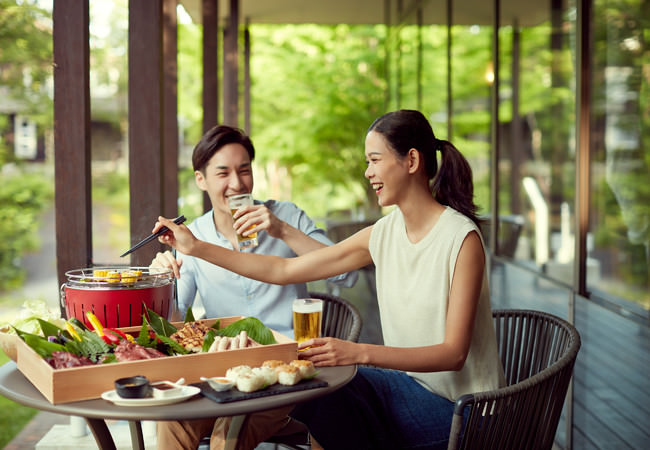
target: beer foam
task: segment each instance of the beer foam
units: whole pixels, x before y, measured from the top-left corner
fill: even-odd
[[[299,313],[305,314],[318,312],[322,312],[322,303],[318,302],[316,303],[294,303],[293,307],[293,311]]]

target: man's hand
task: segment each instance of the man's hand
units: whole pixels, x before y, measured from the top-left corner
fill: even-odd
[[[257,204],[243,207],[234,215],[235,220],[234,227],[237,233],[246,236],[254,232],[258,232],[264,230],[271,236],[282,240],[285,222],[279,219],[263,204]],[[248,230],[253,224],[255,228]]]
[[[168,250],[163,253],[158,252],[156,256],[150,264],[149,268],[165,268],[172,269],[176,278],[180,278],[180,268],[182,264],[182,260],[175,258],[171,251]]]

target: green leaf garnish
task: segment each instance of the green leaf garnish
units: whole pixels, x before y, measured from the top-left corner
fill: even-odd
[[[28,345],[38,354],[43,358],[50,358],[53,352],[58,351],[67,351],[63,345],[51,342],[44,338],[40,336],[27,333],[23,333],[21,336],[27,345]]]
[[[213,343],[215,338],[216,332],[216,330],[210,329],[206,334],[203,341],[202,348],[202,352],[208,352],[208,351]]]
[[[188,308],[185,315],[184,322],[185,323],[190,322],[194,322],[195,320],[191,307],[188,307]]]
[[[108,355],[107,353],[102,361],[102,364],[105,364],[114,363],[118,362],[115,355],[113,353],[109,353]]]
[[[254,317],[247,317],[232,323],[223,329],[217,330],[217,334],[224,336],[233,337],[238,335],[243,330],[245,330],[250,338],[262,345],[276,344],[277,342],[274,337],[272,331],[267,327],[258,319]]]
[[[136,338],[136,343],[144,347],[150,347],[151,339],[149,335],[149,331],[146,319],[143,313],[141,328],[137,340]]]
[[[101,357],[110,352],[110,346],[100,337],[94,332],[87,330],[80,333],[82,339],[81,341],[71,340],[65,343],[65,350],[78,356],[84,356],[94,362],[99,361]]]
[[[170,355],[177,354],[186,354],[191,353],[179,344],[174,340],[166,336],[156,335],[162,342],[168,346],[168,352]]]
[[[46,338],[49,336],[57,336],[59,333],[65,331],[57,326],[47,321],[38,318],[37,320],[39,324],[44,337]],[[66,332],[65,334],[69,336]]]
[[[312,374],[308,376],[303,378],[303,380],[310,380],[316,377],[320,372],[320,370],[317,370]]]
[[[147,308],[147,320],[153,331],[157,334],[161,336],[170,336],[177,331],[177,328],[168,321],[156,313],[152,309]]]

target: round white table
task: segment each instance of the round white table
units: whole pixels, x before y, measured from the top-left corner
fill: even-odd
[[[15,363],[10,361],[0,367],[0,394],[13,401],[29,407],[61,414],[84,417],[100,449],[115,450],[115,444],[106,424],[105,419],[127,420],[129,423],[133,448],[145,450],[140,421],[145,420],[183,420],[213,417],[240,416],[308,401],[334,391],[348,383],[356,373],[356,366],[346,366],[319,368],[318,380],[326,381],[328,386],[227,403],[219,403],[204,397],[200,394],[188,400],[168,406],[148,406],[144,407],[118,406],[101,398],[90,400],[58,404],[54,405],[47,400],[18,369]]]

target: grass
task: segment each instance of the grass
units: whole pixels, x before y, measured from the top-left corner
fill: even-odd
[[[37,413],[36,409],[26,407],[11,401],[0,395],[0,448],[4,448],[28,423]],[[9,361],[9,359],[0,349],[0,366]]]

